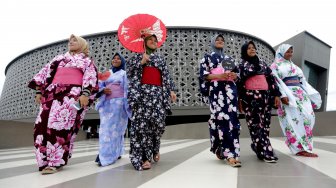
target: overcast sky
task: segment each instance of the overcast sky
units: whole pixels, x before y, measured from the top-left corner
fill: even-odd
[[[336,81],[336,29],[334,25],[336,16],[336,7],[333,0],[285,0],[279,1],[269,0],[156,0],[32,0],[0,0],[0,41],[1,45],[0,58],[0,92],[2,89],[5,78],[4,70],[8,63],[21,54],[34,48],[57,41],[68,38],[70,34],[83,35],[117,30],[120,23],[128,16],[139,13],[145,13],[154,15],[161,19],[166,26],[192,26],[213,27],[238,31],[250,34],[262,39],[273,46],[277,45],[291,37],[305,30],[332,46],[331,53],[327,110],[336,110],[336,89],[335,85]]]

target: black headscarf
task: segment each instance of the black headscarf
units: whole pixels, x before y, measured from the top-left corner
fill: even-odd
[[[113,67],[113,64],[111,68],[113,73],[114,73],[122,69],[123,70],[125,70],[125,66],[126,62],[124,58],[121,54],[117,52],[117,54],[116,52],[114,56],[113,54],[112,60],[115,56],[119,56],[121,61],[121,63],[119,67]]]
[[[241,58],[246,61],[256,66],[259,66],[259,59],[257,55],[256,55],[252,57],[248,56],[247,51],[249,44],[252,44],[256,50],[257,50],[256,46],[253,41],[250,41],[246,43],[242,46],[241,51]]]

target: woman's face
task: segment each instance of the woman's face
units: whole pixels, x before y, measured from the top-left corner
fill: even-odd
[[[293,48],[292,47],[288,49],[284,55],[284,59],[289,60],[292,58],[293,54]]]
[[[147,47],[153,50],[157,49],[157,45],[158,43],[157,39],[153,36],[150,36],[148,40],[147,38],[146,45]]]
[[[75,37],[72,37],[69,41],[68,45],[69,51],[77,53],[78,52],[79,52],[81,47],[78,41]]]
[[[249,44],[247,50],[247,55],[250,57],[254,57],[256,54],[256,50],[253,44]]]
[[[224,43],[225,41],[223,40],[225,39],[220,36],[216,38],[215,43],[215,47],[221,49],[225,48],[224,47]]]
[[[115,67],[119,67],[121,64],[121,60],[119,56],[120,55],[117,55],[113,57],[112,62],[112,66]]]

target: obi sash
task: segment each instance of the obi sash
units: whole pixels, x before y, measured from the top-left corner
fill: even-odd
[[[269,90],[268,85],[265,75],[256,75],[249,77],[245,82],[245,88],[248,90]]]
[[[60,67],[58,68],[57,69],[55,75],[52,82],[54,85],[55,83],[62,84],[81,85],[82,85],[83,79],[83,73],[80,69],[76,68],[64,67]]]
[[[124,91],[120,84],[121,83],[110,83],[109,85],[108,83],[106,87],[111,89],[111,94],[107,95],[106,94],[106,99],[119,98],[123,98],[124,96]]]
[[[225,71],[226,70],[222,67],[218,67],[213,69],[209,72],[212,74],[223,74]],[[211,82],[218,81],[234,81],[231,79],[225,79],[221,78],[223,79],[212,79]]]
[[[288,86],[300,86],[301,84],[299,80],[298,76],[293,76],[291,77],[285,77],[283,80],[284,83]]]
[[[146,66],[143,69],[141,83],[144,84],[154,85],[158,86],[162,86],[162,79],[161,72],[158,68]]]

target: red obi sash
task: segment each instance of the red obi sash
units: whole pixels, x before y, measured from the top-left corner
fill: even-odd
[[[119,98],[123,98],[124,96],[124,91],[122,87],[121,88],[120,83],[111,83],[106,86],[106,87],[110,88],[112,93],[108,95],[106,95],[106,99]]]
[[[62,84],[80,85],[82,85],[83,79],[83,73],[80,69],[76,68],[64,67],[59,67],[56,71],[56,73],[53,79],[52,83],[55,84],[55,83]]]
[[[268,85],[265,75],[254,75],[256,76],[252,76],[245,81],[245,86],[247,90],[268,90]]]
[[[161,72],[158,68],[146,66],[143,69],[142,77],[141,82],[143,84],[147,84],[151,85],[162,86],[162,79]]]

